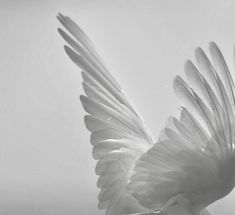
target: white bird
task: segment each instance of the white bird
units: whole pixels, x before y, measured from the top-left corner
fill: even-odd
[[[98,208],[106,210],[106,215],[146,214],[177,215],[206,215],[210,213],[204,208],[231,192],[235,184],[235,98],[234,83],[225,61],[218,47],[214,42],[210,43],[211,62],[200,47],[196,49],[195,54],[198,68],[190,61],[185,62],[185,70],[188,83],[178,76],[174,79],[174,87],[176,94],[180,97],[182,104],[179,117],[171,117],[158,141],[154,140],[149,130],[145,125],[141,117],[119,85],[110,73],[95,50],[93,45],[83,31],[69,17],[59,14],[58,19],[68,32],[58,29],[59,32],[68,44],[64,47],[68,55],[82,70],[83,86],[86,96],[81,95],[81,102],[86,112],[85,121],[86,127],[91,133],[90,141],[93,146],[93,156],[97,161],[95,172],[99,177],[97,185],[100,190]]]

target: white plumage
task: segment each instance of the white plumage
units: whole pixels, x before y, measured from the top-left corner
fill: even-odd
[[[82,69],[83,86],[86,96],[81,95],[81,101],[86,112],[85,121],[86,127],[91,133],[90,141],[93,146],[93,156],[97,161],[96,172],[99,176],[97,185],[100,189],[98,208],[106,210],[106,215],[120,215],[136,213],[141,214],[182,215],[206,215],[210,214],[205,208],[212,203],[228,194],[233,188],[235,184],[235,158],[234,145],[235,137],[234,133],[235,119],[234,115],[235,111],[234,84],[230,72],[220,51],[214,42],[210,43],[211,63],[201,48],[196,49],[195,54],[198,68],[190,61],[186,61],[185,68],[188,83],[178,76],[174,79],[174,88],[176,93],[182,101],[182,106],[179,118],[171,117],[158,141],[155,141],[142,119],[116,81],[105,67],[91,42],[81,29],[68,17],[59,14],[58,18],[69,34],[59,28],[59,32],[69,46],[65,46],[65,50],[74,63]]]

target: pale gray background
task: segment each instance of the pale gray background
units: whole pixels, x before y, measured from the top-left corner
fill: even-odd
[[[6,1],[0,0],[0,138],[0,215],[47,215],[104,214],[96,209],[97,201],[96,177],[94,173],[95,160],[92,159],[88,133],[83,124],[83,118],[84,112],[80,104],[79,96],[82,92],[79,69],[70,62],[63,50],[63,42],[55,29],[60,25],[54,17],[59,11],[75,19],[92,39],[107,65],[136,105],[156,137],[163,127],[168,116],[175,113],[179,104],[172,90],[172,82],[175,75],[183,73],[183,63],[188,58],[192,59],[194,47],[200,46],[207,48],[208,42],[213,40],[218,42],[232,66],[232,51],[235,40],[235,1],[228,1],[203,0],[199,1],[189,0],[170,1],[162,0],[115,0],[72,0],[68,1],[24,0]],[[211,206],[214,215],[230,215],[235,213],[234,201],[235,197],[233,192],[223,200]]]

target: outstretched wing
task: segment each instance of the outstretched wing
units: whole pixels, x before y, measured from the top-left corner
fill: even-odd
[[[234,147],[234,133],[235,129],[234,120],[234,84],[230,73],[223,57],[216,44],[212,42],[210,45],[210,49],[213,65],[209,60],[201,48],[197,48],[195,54],[199,69],[190,61],[186,61],[185,70],[189,85],[179,76],[175,77],[174,86],[175,92],[179,96],[183,103],[181,114],[179,119],[172,117],[169,121],[169,125],[165,129],[161,139],[138,160],[134,169],[135,173],[131,178],[131,182],[128,186],[129,191],[136,197],[143,206],[154,209],[162,207],[171,199],[180,194],[194,205],[203,208],[225,195],[232,190],[229,181],[229,177],[235,172],[228,165],[224,168],[222,168]]]
[[[151,147],[153,143],[153,139],[147,130],[141,118],[132,105],[118,84],[105,67],[89,39],[79,27],[68,17],[59,14],[58,18],[61,23],[69,33],[69,34],[61,29],[57,29],[69,46],[65,46],[65,50],[72,61],[82,69],[83,86],[86,96],[80,96],[85,111],[89,114],[85,116],[85,123],[87,128],[91,133],[90,141],[93,146],[93,155],[94,159],[98,160],[96,167],[96,172],[99,176],[97,185],[101,190],[98,198],[99,202],[98,208],[102,209],[106,209],[106,215],[117,215],[138,212],[144,209],[138,203],[138,201],[126,192],[126,187],[132,172],[133,167],[135,162],[139,157],[143,153]]]

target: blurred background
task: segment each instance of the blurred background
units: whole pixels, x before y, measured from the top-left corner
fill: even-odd
[[[209,0],[180,0],[176,1],[164,0],[66,0],[33,0],[0,0],[0,138],[0,214],[9,215],[63,215],[92,214],[101,215],[105,213],[97,209],[97,192],[96,183],[97,177],[94,172],[95,162],[92,158],[88,132],[85,127],[83,121],[84,112],[79,101],[79,96],[82,92],[80,71],[65,54],[63,48],[64,42],[57,33],[57,29],[60,25],[56,19],[56,14],[60,12],[73,18],[91,38],[112,73],[119,81],[157,138],[168,117],[177,112],[179,105],[172,88],[173,79],[178,74],[183,74],[183,66],[186,59],[193,59],[194,49],[198,46],[207,49],[209,41],[216,41],[221,48],[233,72],[233,46],[235,42],[235,0]],[[233,203],[235,199],[235,193],[232,193],[224,199],[213,204],[210,209],[213,215],[230,215],[234,213],[235,207]]]

